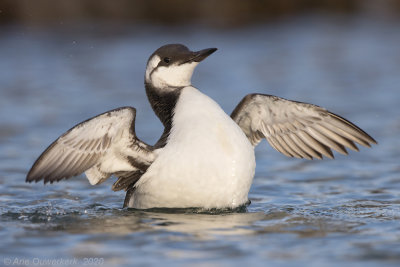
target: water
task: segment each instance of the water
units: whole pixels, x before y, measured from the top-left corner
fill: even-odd
[[[123,27],[114,32],[112,27],[85,25],[76,31],[62,26],[48,29],[8,26],[1,27],[0,59],[0,265],[51,265],[51,260],[59,260],[53,264],[68,266],[80,264],[113,266],[150,265],[235,266],[289,266],[293,265],[324,266],[398,266],[400,262],[400,105],[400,35],[398,22],[377,22],[362,18],[332,18],[310,17],[232,30],[218,30],[195,28]],[[256,148],[257,166],[254,182],[249,195],[252,202],[247,211],[200,213],[192,210],[141,211],[121,208],[125,193],[110,191],[112,180],[93,188],[83,176],[51,185],[24,183],[25,175],[38,155],[57,137],[75,124],[89,117],[120,106],[131,105],[138,109],[136,129],[140,138],[149,143],[156,141],[163,129],[150,108],[143,89],[144,66],[149,55],[160,45],[172,42],[182,42],[194,49],[218,47],[218,51],[200,65],[193,78],[194,85],[213,98],[229,113],[245,94],[252,92],[266,93],[321,105],[353,121],[377,139],[380,145],[346,156],[336,155],[336,160],[310,161],[285,158],[264,142]]]

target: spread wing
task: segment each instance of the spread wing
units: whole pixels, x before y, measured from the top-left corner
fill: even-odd
[[[356,151],[359,151],[355,143],[368,147],[372,144],[376,144],[376,141],[361,129],[349,121],[318,106],[305,103],[292,101],[270,95],[256,94],[249,94],[240,102],[231,115],[232,119],[239,125],[254,147],[265,137],[271,146],[278,151],[289,157],[305,158],[309,159],[316,158],[320,159],[324,156],[329,158],[333,158],[332,148],[342,154],[347,155],[346,147]]]
[[[64,178],[69,178],[85,172],[91,184],[99,184],[108,178],[113,174],[120,176],[118,189],[123,189],[123,185],[132,181],[132,175],[127,174],[136,173],[134,177],[138,179],[138,174],[144,173],[149,165],[154,161],[154,153],[152,147],[144,143],[137,138],[135,132],[135,123],[136,109],[129,107],[122,107],[96,116],[75,126],[62,135],[47,148],[36,161],[29,172],[26,179],[27,182],[44,180],[44,183],[58,181]]]

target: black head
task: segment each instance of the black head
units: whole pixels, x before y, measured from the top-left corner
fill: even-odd
[[[190,85],[190,81],[194,70],[198,63],[217,50],[216,48],[211,48],[198,51],[191,51],[185,46],[181,44],[169,44],[161,47],[154,52],[149,58],[146,69],[146,78],[145,76],[146,83],[149,83],[158,88],[167,87],[178,87]]]

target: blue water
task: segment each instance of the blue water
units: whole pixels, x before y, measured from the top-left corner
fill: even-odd
[[[59,260],[58,266],[86,265],[123,266],[142,265],[247,266],[399,266],[400,262],[400,45],[400,21],[379,22],[361,18],[304,17],[291,20],[235,29],[207,29],[199,27],[164,27],[133,25],[127,27],[104,25],[57,26],[47,29],[12,25],[0,27],[0,265],[51,265],[51,260]],[[147,102],[143,86],[144,69],[148,56],[162,44],[182,42],[193,49],[216,47],[220,49],[200,64],[193,77],[193,84],[218,102],[229,114],[245,94],[253,92],[265,93],[320,105],[349,119],[371,134],[380,144],[369,149],[363,148],[346,156],[336,155],[336,160],[310,161],[287,158],[275,151],[265,141],[256,148],[257,164],[256,174],[249,196],[252,203],[247,209],[229,213],[198,214],[192,211],[141,211],[122,208],[124,192],[111,192],[112,179],[99,186],[90,186],[84,175],[51,185],[25,184],[25,176],[34,161],[47,146],[62,133],[80,121],[113,108],[130,105],[138,109],[136,127],[139,138],[153,144],[161,134],[162,128]]]

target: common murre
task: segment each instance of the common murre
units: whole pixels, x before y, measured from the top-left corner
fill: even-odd
[[[75,176],[84,171],[91,184],[100,184],[114,174],[118,178],[111,189],[116,190],[127,190],[124,206],[142,209],[158,207],[173,208],[197,207],[202,208],[235,208],[248,202],[248,193],[253,179],[255,167],[254,147],[264,138],[278,151],[287,156],[307,159],[328,157],[333,158],[332,148],[342,154],[347,154],[345,147],[358,151],[356,143],[369,147],[375,140],[355,125],[343,118],[315,105],[287,100],[275,96],[260,94],[250,94],[245,96],[229,117],[218,104],[191,85],[191,77],[196,66],[204,59],[217,50],[213,48],[193,52],[181,44],[164,45],[154,52],[148,60],[145,75],[145,84],[147,96],[154,111],[165,127],[162,135],[155,145],[149,145],[138,139],[135,133],[135,122],[136,110],[131,107],[124,107],[112,110],[87,120],[70,129],[50,145],[34,163],[26,178],[27,182],[44,180],[44,184]]]

